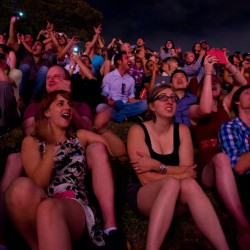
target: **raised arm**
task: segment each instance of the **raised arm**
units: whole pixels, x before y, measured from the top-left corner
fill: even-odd
[[[88,47],[87,49],[86,47],[85,54],[88,55],[89,55],[91,51],[94,47],[102,31],[101,23],[98,27],[94,27],[94,31],[95,33],[91,42],[89,46]]]
[[[228,62],[225,66],[225,69],[231,74],[233,79],[233,83],[234,87],[233,88],[230,92],[223,100],[223,106],[225,110],[226,110],[229,115],[232,109],[231,105],[232,97],[235,92],[238,88],[247,84],[247,81],[240,70],[239,70],[232,64]]]
[[[77,44],[81,41],[79,41],[79,37],[75,36],[72,37],[72,38],[68,40],[68,42],[65,47],[62,48],[59,52],[57,57],[59,61],[60,61],[64,60],[65,56],[73,45]]]
[[[214,66],[214,64],[218,62],[217,58],[213,56],[206,56],[204,62],[205,73],[204,80],[201,92],[199,104],[195,104],[190,106],[189,111],[189,115],[191,123],[191,124],[196,125],[198,121],[199,121],[212,112],[213,97],[212,92],[212,77]]]
[[[93,79],[97,79],[95,77],[88,67],[82,62],[81,58],[78,54],[76,55],[72,53],[71,58],[71,60],[77,64],[78,64],[78,65],[82,72],[89,80]]]
[[[6,45],[12,48],[13,48],[14,51],[17,51],[19,48],[19,46],[17,38],[15,31],[15,24],[17,20],[17,17],[13,16],[12,15],[10,22],[9,33],[9,37],[6,43]]]

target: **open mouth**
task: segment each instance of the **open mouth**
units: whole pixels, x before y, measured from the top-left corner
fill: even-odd
[[[64,119],[70,119],[71,115],[70,117],[70,113],[63,113],[62,116]]]

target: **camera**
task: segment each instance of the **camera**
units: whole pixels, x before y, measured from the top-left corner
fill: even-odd
[[[12,16],[19,17],[23,17],[24,16],[23,12],[14,12],[13,14],[12,12]]]

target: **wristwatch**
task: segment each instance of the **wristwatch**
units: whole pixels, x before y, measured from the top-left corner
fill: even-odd
[[[169,167],[169,166],[162,163],[159,168],[159,173],[164,174],[166,174]]]

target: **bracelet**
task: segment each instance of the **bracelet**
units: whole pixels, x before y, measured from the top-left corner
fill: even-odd
[[[161,164],[159,168],[159,173],[164,174],[166,174],[169,167],[168,165],[162,164]]]
[[[211,74],[204,74],[207,75],[213,75]]]

